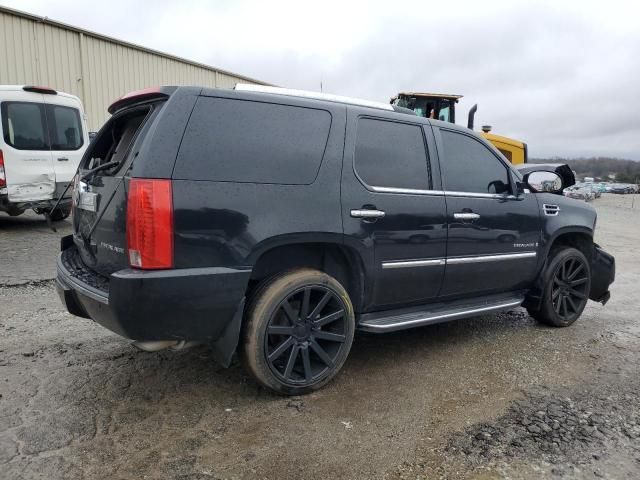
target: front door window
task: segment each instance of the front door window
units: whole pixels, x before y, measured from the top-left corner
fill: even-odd
[[[484,145],[470,136],[447,130],[441,130],[441,135],[445,160],[441,166],[443,171],[445,191],[490,194],[504,194],[509,192],[509,177],[507,167],[499,161],[493,153]]]

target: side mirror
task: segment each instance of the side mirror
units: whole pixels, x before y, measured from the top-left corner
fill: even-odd
[[[555,173],[547,171],[534,171],[524,175],[524,181],[533,192],[539,192],[560,193],[563,187],[563,183],[561,177]]]

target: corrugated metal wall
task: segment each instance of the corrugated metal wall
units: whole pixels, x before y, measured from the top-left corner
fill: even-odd
[[[44,85],[81,97],[86,111],[90,130],[97,130],[108,117],[106,109],[111,102],[130,91],[157,85],[197,85],[226,88],[233,87],[236,82],[253,83],[265,83],[256,80],[139,47],[44,19],[0,7],[0,84],[19,84]]]

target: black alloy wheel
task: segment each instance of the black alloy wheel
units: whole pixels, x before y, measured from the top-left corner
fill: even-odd
[[[302,267],[280,273],[264,280],[252,291],[245,315],[241,352],[245,366],[261,385],[282,394],[300,395],[320,388],[327,383],[339,372],[349,353],[355,332],[355,316],[349,295],[341,283],[326,273],[312,268]]]
[[[559,264],[556,269],[553,277],[552,294],[551,298],[553,307],[557,315],[565,321],[569,321],[577,314],[581,313],[585,306],[588,298],[588,292],[587,287],[589,286],[588,269],[587,265],[580,258],[574,257],[569,257]]]
[[[540,303],[538,307],[529,306],[528,310],[530,315],[541,322],[554,327],[566,327],[572,324],[579,318],[587,304],[591,286],[591,270],[587,259],[581,251],[572,247],[560,247],[552,250],[547,261],[547,265],[543,273],[544,288]]]
[[[309,285],[293,292],[284,299],[269,320],[265,337],[265,350],[267,363],[272,371],[282,381],[291,385],[307,386],[321,379],[335,367],[339,356],[347,338],[346,331],[346,308],[342,300],[334,290],[322,285]]]

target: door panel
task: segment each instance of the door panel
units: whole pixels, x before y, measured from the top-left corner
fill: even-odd
[[[52,163],[51,153],[49,149],[43,98],[43,94],[19,91],[4,91],[1,108],[2,114],[2,140],[0,144],[3,153],[9,201],[14,203],[25,202],[32,202],[52,199],[55,189],[55,175]]]
[[[382,122],[377,132],[375,124],[366,124],[373,119],[365,117],[371,110],[349,109],[342,182],[342,202],[345,243],[359,250],[363,258],[370,262],[368,288],[365,294],[365,309],[372,310],[428,301],[438,295],[443,278],[446,243],[446,209],[444,197],[440,192],[433,192],[424,145],[431,151],[435,149],[430,128],[424,129],[422,124],[400,123],[411,128],[403,129],[383,124],[388,120],[396,121],[400,115],[380,113],[374,121]],[[366,214],[373,211],[384,212],[383,218],[379,213]],[[378,183],[373,185],[366,180]]]
[[[508,198],[479,198],[447,195],[448,217],[448,238],[446,275],[441,294],[445,296],[455,295],[485,293],[525,288],[530,282],[535,274],[540,236],[540,222],[538,205],[534,194],[526,194],[522,199]],[[456,213],[462,213],[479,215],[476,219],[456,218]]]
[[[536,273],[537,257],[540,248],[541,222],[537,200],[533,194],[514,195],[513,173],[504,161],[481,139],[466,132],[442,128],[435,131],[447,207],[448,240],[447,245],[447,264],[441,296],[446,297],[466,296],[522,289],[528,286]]]
[[[59,193],[61,194],[66,186],[72,179],[89,142],[82,106],[76,99],[59,95],[53,96],[44,95],[44,100],[47,105],[47,121],[50,135],[52,162]]]

